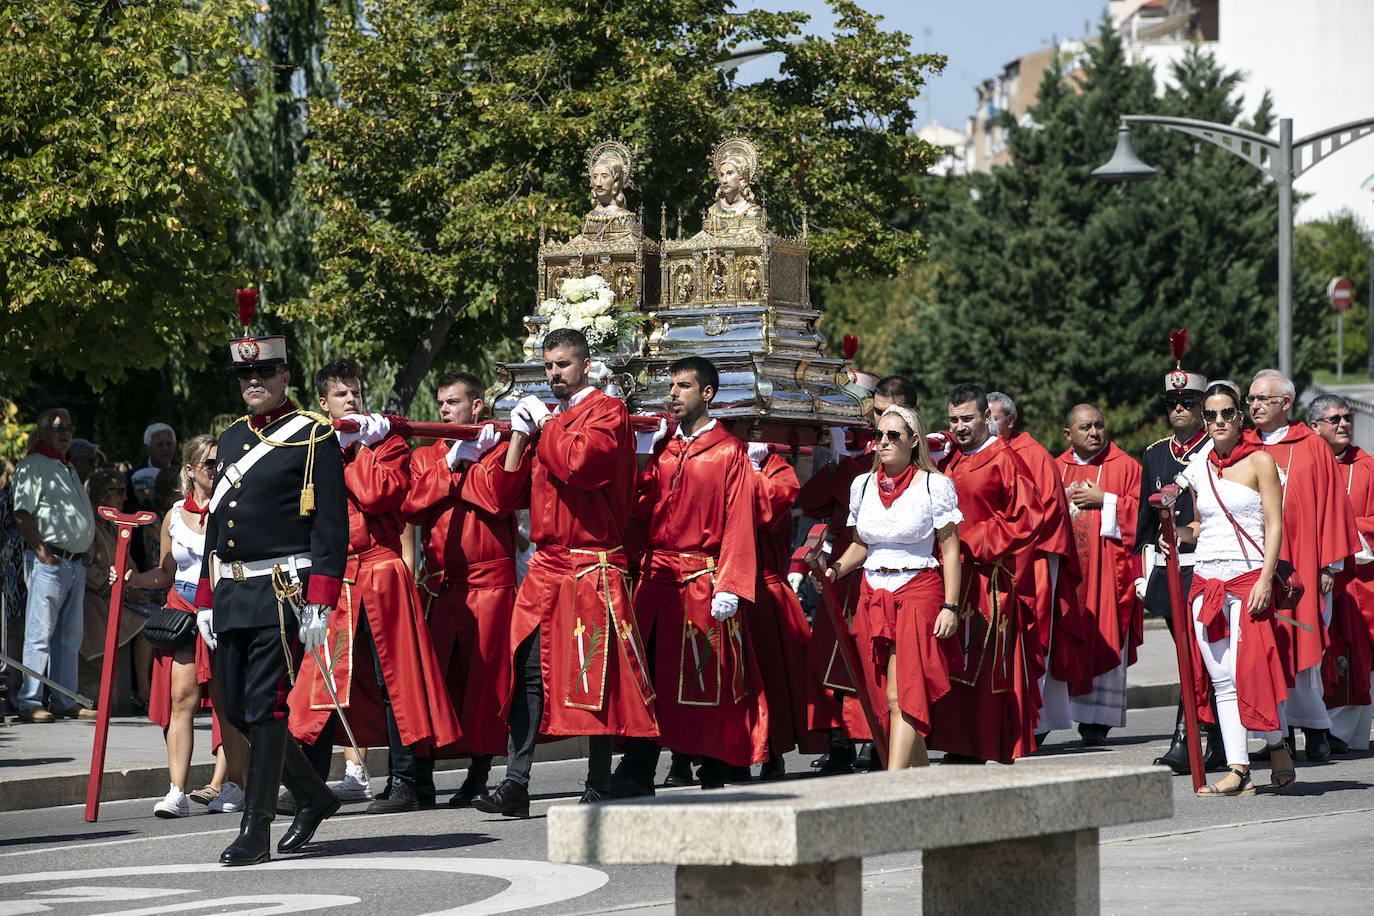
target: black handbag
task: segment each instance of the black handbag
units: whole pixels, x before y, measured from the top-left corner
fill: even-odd
[[[153,611],[144,625],[143,632],[148,642],[156,648],[173,651],[193,648],[196,631],[196,615],[172,607],[160,607]]]

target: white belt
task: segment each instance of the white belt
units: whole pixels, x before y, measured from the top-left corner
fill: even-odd
[[[1160,553],[1153,544],[1148,544],[1143,548],[1145,573],[1147,577],[1153,569],[1165,570],[1167,566],[1167,558]],[[1196,563],[1196,553],[1184,553],[1180,551],[1177,554],[1180,568],[1191,567]]]
[[[251,578],[271,575],[276,568],[288,572],[293,578],[298,578],[295,574],[298,569],[311,567],[311,559],[305,554],[297,554],[257,560],[239,561],[222,561],[215,557],[213,563],[216,568],[215,579],[241,581]]]

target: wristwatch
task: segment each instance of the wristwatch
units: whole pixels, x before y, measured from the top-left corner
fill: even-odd
[[[957,615],[960,609],[958,605],[950,603],[941,603],[941,610],[948,610]]]

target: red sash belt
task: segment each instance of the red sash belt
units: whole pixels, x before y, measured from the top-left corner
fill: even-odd
[[[512,587],[516,585],[515,565],[512,558],[498,558],[470,563],[454,571],[438,570],[424,574],[419,587],[433,597],[446,591],[459,590],[474,590],[494,588]]]
[[[655,549],[651,549],[645,554],[642,564],[643,575],[655,581],[666,582],[687,582],[704,575],[709,579],[710,592],[714,593],[715,573],[718,567],[718,557],[698,553]]]
[[[347,556],[344,576],[345,582],[352,583],[356,582],[360,568],[365,565],[370,565],[391,560],[401,560],[399,541],[377,545]]]
[[[1259,579],[1262,568],[1256,568],[1227,580],[1203,578],[1195,572],[1192,578],[1188,599],[1190,607],[1200,593],[1203,598],[1198,614],[1198,620],[1205,627],[1208,641],[1213,642],[1226,638],[1229,634],[1228,618],[1224,611],[1226,594],[1231,595],[1246,603],[1254,585]]]

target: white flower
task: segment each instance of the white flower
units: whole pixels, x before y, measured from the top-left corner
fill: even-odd
[[[536,314],[542,317],[547,317],[551,315],[558,309],[559,305],[558,300],[554,299],[546,299],[536,307]]]
[[[557,330],[569,326],[567,318],[563,313],[558,313],[551,316],[548,326],[548,330]]]
[[[616,323],[614,317],[607,315],[602,315],[597,317],[593,320],[592,325],[598,333],[605,335],[614,333],[616,329]]]
[[[607,310],[614,305],[614,294],[608,286],[603,285],[597,293],[598,300],[601,304],[603,311]]]

